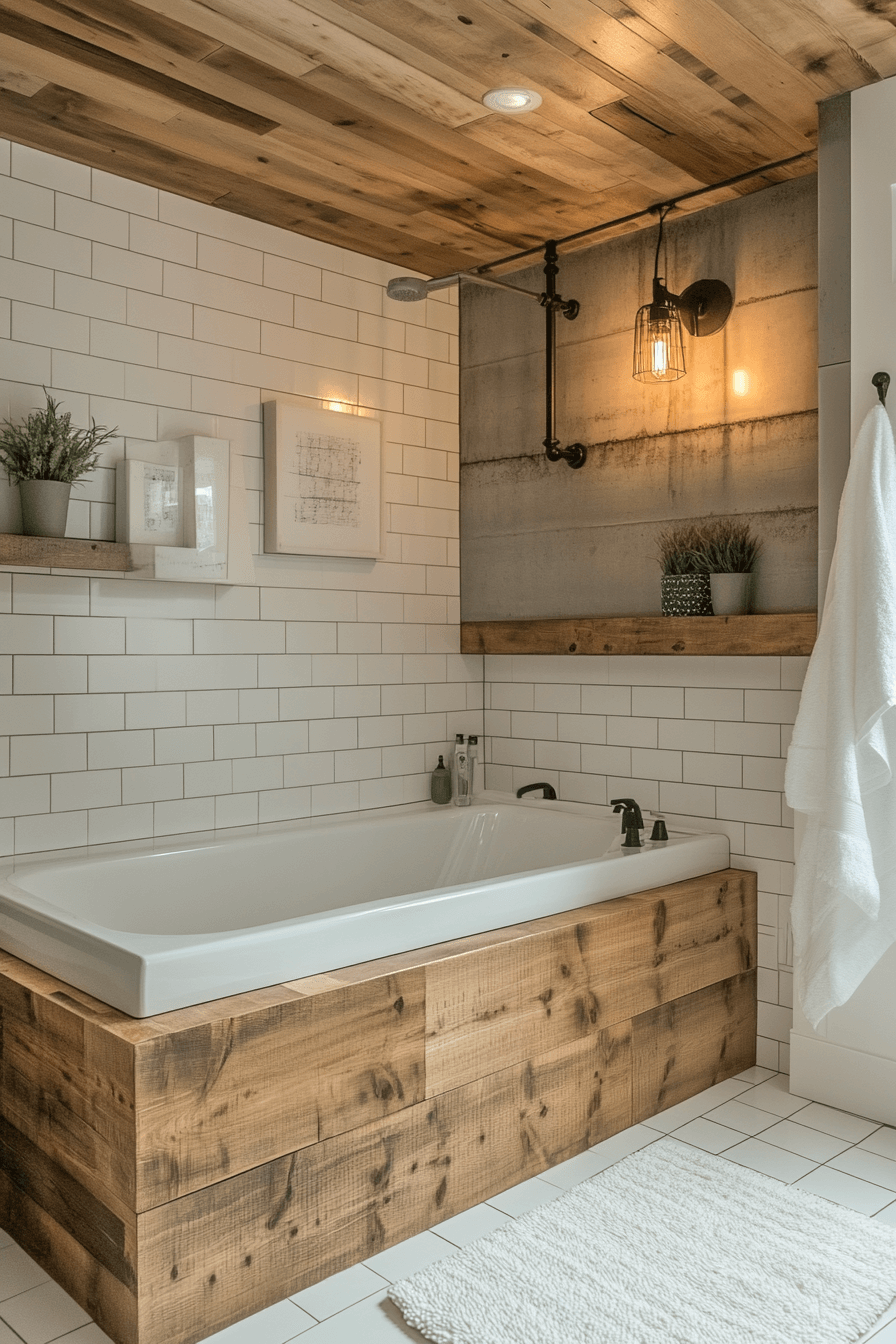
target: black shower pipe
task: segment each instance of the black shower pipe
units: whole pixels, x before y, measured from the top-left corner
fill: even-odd
[[[543,446],[548,460],[554,462],[565,460],[570,468],[578,469],[585,463],[587,449],[579,441],[562,449],[556,436],[555,425],[556,348],[556,314],[559,310],[566,318],[571,320],[577,317],[580,305],[576,300],[563,300],[556,292],[556,278],[558,271],[557,243],[550,241],[545,244],[544,252],[546,285],[545,290],[540,296],[540,302],[545,309],[546,319],[545,354],[545,420],[546,430]]]
[[[766,164],[724,180],[657,203],[635,212],[579,231],[556,240],[551,244],[541,244],[470,269],[467,274],[473,277],[505,265],[537,255],[547,246],[553,246],[559,249],[565,245],[665,210],[670,210],[681,203],[740,183],[816,155],[817,151],[812,149],[772,163]]]
[[[586,459],[588,449],[578,441],[562,449],[556,435],[555,421],[556,357],[556,314],[559,310],[568,320],[576,319],[580,306],[576,300],[563,300],[556,292],[559,247],[650,215],[663,215],[681,202],[705,195],[799,161],[816,153],[811,150],[763,166],[618,218],[462,272],[458,272],[429,282],[431,288],[439,288],[465,278],[489,285],[511,288],[537,299],[545,309],[546,319],[545,346],[545,435],[543,445],[547,459],[553,463],[564,459],[572,469],[582,468]],[[540,294],[491,279],[486,274],[489,270],[536,255],[543,249],[544,258],[545,290]]]

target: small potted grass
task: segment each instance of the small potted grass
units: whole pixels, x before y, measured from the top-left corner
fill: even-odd
[[[46,408],[34,410],[22,424],[5,421],[0,433],[0,464],[6,471],[10,484],[18,484],[22,509],[23,531],[28,535],[63,537],[65,533],[70,493],[74,484],[98,465],[100,446],[116,435],[117,430],[97,426],[92,419],[90,429],[80,429],[72,425],[70,412],[59,414],[59,403],[44,389]]]
[[[707,569],[705,554],[705,534],[702,528],[692,523],[669,527],[660,533],[657,540],[659,561],[663,570],[661,584],[662,613],[667,616],[704,616],[713,614],[709,573]]]
[[[731,615],[744,614],[749,611],[753,572],[761,543],[753,534],[748,522],[741,519],[720,519],[706,525],[703,531],[704,557],[709,576],[713,612],[717,615]]]

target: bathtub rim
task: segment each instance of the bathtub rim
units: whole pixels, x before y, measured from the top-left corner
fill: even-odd
[[[258,832],[280,834],[324,822],[333,828],[382,816],[427,814],[445,809],[428,802],[367,811],[182,836],[173,844],[163,836],[156,841],[129,842],[46,853],[0,872],[0,893],[13,907],[6,920],[30,931],[39,947],[10,946],[10,953],[135,1018],[141,1019],[327,971],[300,969],[253,972],[244,983],[233,979],[212,988],[201,983],[207,960],[218,955],[223,970],[240,951],[248,961],[253,951],[265,952],[280,932],[304,933],[311,939],[332,934],[335,912],[313,913],[263,925],[208,934],[150,934],[113,930],[74,915],[27,891],[5,892],[2,885],[17,871],[55,867],[55,862],[183,851],[210,847],[207,837],[217,846]],[[702,846],[713,858],[687,866],[688,873],[662,871],[667,862],[655,851],[627,857],[617,854],[402,895],[338,908],[338,920],[360,928],[365,918],[378,915],[383,935],[404,911],[413,919],[434,905],[492,895],[501,901],[511,884],[518,893],[515,908],[490,914],[483,924],[475,920],[463,933],[439,931],[434,937],[417,935],[390,948],[372,947],[361,956],[336,957],[336,967],[416,950],[596,903],[592,894],[578,890],[539,910],[520,909],[527,894],[537,899],[547,873],[562,872],[585,883],[586,871],[607,858],[645,864],[644,880],[627,892],[611,891],[601,902],[728,867],[731,847],[725,831],[673,825],[671,831],[685,838],[714,838],[725,846]],[[484,806],[503,804],[577,814],[604,821],[613,815],[609,808],[586,804],[522,800],[489,790],[474,800]],[[155,1003],[168,978],[190,972],[203,991],[185,1002],[177,989],[167,991],[182,1001]],[[677,846],[664,849],[665,856],[681,852]],[[19,943],[14,926],[8,942]]]
[[[116,929],[73,913],[11,881],[14,893],[8,893],[4,885],[19,873],[37,872],[64,864],[86,864],[97,860],[182,853],[200,849],[221,849],[238,839],[251,839],[309,829],[321,823],[333,829],[381,817],[445,814],[446,807],[426,801],[355,812],[191,833],[174,838],[165,837],[43,852],[11,867],[0,866],[0,896],[35,903],[24,907],[35,918],[35,928],[58,923],[96,944],[139,956],[145,950],[152,956],[200,947],[230,946],[237,937],[259,943],[279,928],[311,925],[337,916],[352,919],[369,912],[413,906],[425,898],[434,904],[463,892],[488,892],[509,881],[524,883],[529,879],[539,879],[548,871],[569,872],[623,856],[617,853],[511,873],[340,906],[337,911],[315,912],[233,929],[194,933],[160,934]],[[495,791],[483,791],[474,798],[470,813],[479,805],[502,805],[581,815],[590,819],[615,820],[609,807],[552,800],[528,800]],[[676,836],[724,835],[724,831],[692,829],[672,823],[670,839]],[[653,814],[644,811],[645,822]]]

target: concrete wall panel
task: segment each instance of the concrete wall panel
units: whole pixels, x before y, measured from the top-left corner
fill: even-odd
[[[800,179],[668,224],[664,272],[673,291],[701,277],[723,278],[735,293],[735,309],[722,333],[700,340],[686,338],[687,376],[671,384],[647,386],[630,377],[635,309],[649,298],[656,232],[638,233],[561,259],[559,291],[583,304],[575,322],[558,319],[557,433],[562,443],[579,440],[589,446],[588,460],[580,472],[546,462],[541,451],[544,413],[543,313],[513,295],[464,287],[461,332],[462,394],[461,459],[462,614],[467,619],[634,613],[658,610],[655,534],[667,520],[749,514],[764,544],[753,600],[760,610],[801,609],[815,605],[817,458],[816,192],[814,179]],[[541,266],[513,278],[534,290],[542,286]],[[734,394],[734,370],[747,374],[746,395]]]

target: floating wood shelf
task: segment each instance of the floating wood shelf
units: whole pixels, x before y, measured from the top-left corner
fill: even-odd
[[[56,538],[0,533],[0,565],[13,565],[19,567],[59,568],[123,572],[131,568],[130,552],[128,544],[69,538]]]
[[[816,638],[817,616],[815,611],[738,616],[680,617],[649,616],[572,618],[468,622],[461,623],[461,648],[464,653],[508,654],[627,655],[810,655]]]

